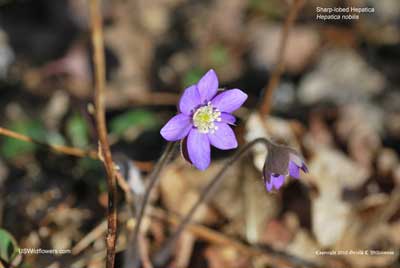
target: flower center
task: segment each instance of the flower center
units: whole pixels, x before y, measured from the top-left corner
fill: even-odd
[[[212,108],[211,102],[208,102],[208,104],[197,109],[194,114],[193,117],[193,122],[194,126],[198,129],[199,132],[204,133],[214,133],[217,129],[218,128],[214,123],[216,120],[217,122],[221,121],[221,116],[220,118],[221,112],[217,109],[213,107]]]

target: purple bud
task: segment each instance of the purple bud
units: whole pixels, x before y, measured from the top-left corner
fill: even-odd
[[[303,159],[297,151],[289,147],[275,144],[271,144],[268,148],[268,154],[263,169],[263,173],[264,181],[266,188],[268,192],[272,191],[274,188],[277,190],[283,185],[285,177],[289,175],[294,178],[299,179],[300,177],[300,168],[304,172],[309,172]]]

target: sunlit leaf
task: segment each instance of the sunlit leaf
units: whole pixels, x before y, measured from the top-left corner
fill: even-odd
[[[253,13],[253,12],[262,16],[266,18],[273,19],[277,19],[281,18],[284,13],[284,9],[283,9],[281,4],[280,1],[275,1],[255,0],[250,0],[248,3],[248,7],[250,12]]]
[[[67,124],[67,129],[66,127],[68,137],[69,137],[73,145],[73,146],[83,148],[88,146],[89,142],[88,131],[88,127],[86,122],[84,118],[77,113],[68,119]]]
[[[101,162],[95,159],[87,158],[83,158],[78,160],[78,167],[84,172],[95,172],[102,171],[102,166]]]
[[[37,147],[35,144],[23,141],[17,139],[11,138],[6,137],[1,144],[0,150],[3,157],[10,159],[20,155],[28,154],[29,153],[33,153]],[[15,122],[11,124],[8,128],[18,133],[23,134],[38,140],[43,141],[46,136],[46,132],[42,124],[38,121],[32,121],[25,121]]]
[[[151,112],[146,110],[140,109],[134,109],[136,110],[131,110],[124,113],[113,118],[110,123],[110,129],[112,133],[117,135],[121,135],[129,129],[137,127],[146,129],[154,127],[158,125],[158,120],[156,116]]]
[[[199,68],[195,68],[185,72],[187,73],[183,76],[182,81],[183,86],[185,87],[189,86],[198,82],[201,77],[205,74],[205,71]]]
[[[98,189],[100,193],[106,193],[107,191],[107,182],[105,178],[103,177],[98,183]]]
[[[0,257],[4,262],[9,263],[11,262],[17,253],[18,248],[17,243],[13,236],[7,231],[3,229],[0,229]]]
[[[213,47],[210,55],[213,65],[215,65],[220,66],[228,63],[229,61],[229,54],[227,50],[223,45],[218,44],[214,46]]]

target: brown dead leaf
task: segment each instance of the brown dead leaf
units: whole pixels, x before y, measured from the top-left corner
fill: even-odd
[[[303,230],[299,230],[295,236],[292,242],[289,244],[287,248],[287,252],[293,255],[312,262],[321,263],[321,259],[315,252],[320,249],[319,245],[318,244],[311,236],[307,231]]]
[[[293,235],[290,231],[284,224],[284,222],[277,220],[273,220],[267,223],[264,233],[262,237],[262,242],[272,246],[275,249],[280,250],[284,250],[291,240]]]
[[[383,128],[383,115],[381,110],[369,104],[352,104],[344,106],[340,110],[339,117],[336,123],[337,132],[344,143],[347,143],[350,155],[354,160],[366,168],[370,168],[374,159],[377,150],[381,147],[381,143],[379,135]],[[368,121],[364,119],[368,117]]]
[[[265,238],[266,234],[265,234],[267,225],[270,220],[277,216],[279,203],[278,196],[267,194],[264,184],[262,180],[262,176],[260,172],[252,166],[250,162],[248,161],[243,163],[243,177],[242,182],[243,186],[243,201],[244,201],[242,214],[234,220],[242,222],[241,219],[244,219],[244,225],[240,224],[240,233],[243,232],[245,239],[251,243],[269,242],[269,240]]]
[[[163,202],[168,209],[181,215],[185,214],[197,200],[202,190],[205,186],[219,170],[223,166],[223,161],[214,161],[207,170],[203,171],[197,170],[180,157],[179,157],[167,167],[161,175],[160,185],[161,195]],[[216,221],[216,216],[212,211],[207,204],[203,204],[199,210],[195,213],[194,220],[203,223],[210,223]],[[211,199],[210,202],[214,202],[219,195],[218,193],[223,189],[225,184],[230,184],[235,178],[236,170],[233,166],[225,175],[220,186]]]
[[[209,264],[210,268],[230,267],[235,268],[242,268],[249,267],[250,263],[249,264],[249,259],[245,257],[240,255],[237,251],[232,248],[228,247],[224,247],[213,245],[206,249],[204,254]]]
[[[291,73],[301,73],[312,61],[316,55],[317,52],[320,45],[320,40],[319,33],[314,28],[307,26],[296,26],[291,29],[290,34],[288,38],[287,45],[285,52],[284,60],[287,71]],[[254,46],[252,57],[257,65],[271,69],[276,63],[276,56],[279,49],[282,32],[282,25],[271,25],[265,26],[265,22],[259,25],[255,25],[251,33],[250,38],[253,42]]]
[[[260,137],[264,137],[273,141],[281,142],[294,147],[299,147],[297,139],[296,134],[289,121],[280,118],[269,116],[265,123],[262,120],[258,113],[252,113],[249,117],[246,123],[246,131],[245,140],[248,142]],[[268,152],[264,145],[260,144],[255,146],[254,145],[252,152],[253,152],[254,162],[255,167],[261,172],[263,168],[265,161]]]
[[[314,156],[309,162],[309,176],[306,177],[318,188],[319,196],[312,200],[312,213],[313,231],[319,243],[324,247],[334,245],[342,236],[346,228],[350,223],[351,205],[343,201],[341,196],[343,189],[357,187],[364,183],[368,176],[368,172],[356,164],[343,154],[333,149],[323,149],[321,148],[316,151]]]

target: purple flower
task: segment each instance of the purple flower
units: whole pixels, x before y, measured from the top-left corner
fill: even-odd
[[[285,146],[271,144],[268,149],[268,153],[266,161],[264,165],[263,172],[265,186],[268,192],[272,191],[274,187],[277,191],[284,183],[285,177],[289,175],[294,178],[299,179],[300,177],[300,170],[303,170],[304,172],[308,172],[307,166],[305,164],[302,157],[293,149]]]
[[[236,119],[231,113],[239,108],[244,103],[247,98],[247,94],[238,89],[230,89],[217,94],[219,84],[217,76],[214,70],[209,70],[196,84],[186,88],[179,102],[179,113],[168,121],[166,125],[162,128],[160,132],[164,139],[171,141],[183,140],[184,143],[182,147],[193,165],[200,170],[206,169],[210,163],[210,144],[219,149],[226,150],[236,148],[238,144],[233,131],[229,125],[234,123]]]

